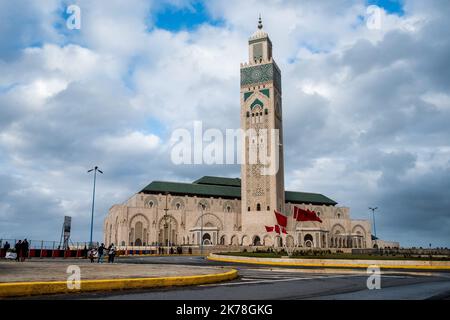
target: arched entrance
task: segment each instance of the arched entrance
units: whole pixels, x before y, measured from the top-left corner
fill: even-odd
[[[176,220],[173,216],[167,215],[168,216],[164,216],[160,219],[159,226],[159,243],[160,243],[167,246],[170,242],[171,245],[176,244],[178,243],[177,239],[178,233],[177,235],[178,224]]]
[[[211,237],[209,233],[205,233],[203,236],[202,241],[204,245],[210,245],[212,244],[211,239]]]
[[[286,246],[290,247],[294,247],[294,239],[293,237],[289,235],[289,236],[286,237]]]
[[[313,247],[313,236],[310,234],[306,234],[304,237],[304,243],[305,247],[309,248]]]
[[[256,246],[261,246],[262,244],[261,245],[261,240],[259,236],[255,236],[253,240],[253,245]]]
[[[278,247],[282,247],[283,245],[283,240],[280,236],[276,236],[275,241],[276,246]]]
[[[135,244],[133,245],[138,246],[142,246],[142,242],[140,238],[138,238],[135,240]]]
[[[271,237],[269,235],[265,235],[267,236],[264,236],[263,245],[266,246],[273,246],[273,242]]]

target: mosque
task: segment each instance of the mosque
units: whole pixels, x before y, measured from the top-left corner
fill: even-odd
[[[260,129],[279,130],[279,141],[275,143],[269,139],[265,141],[267,149],[277,151],[279,162],[277,173],[261,175],[263,164],[249,161],[249,153],[263,140],[246,138],[243,142],[244,161],[241,167],[241,178],[231,178],[208,176],[201,177],[191,183],[160,181],[153,181],[128,199],[125,203],[113,205],[104,221],[104,244],[113,243],[120,246],[184,245],[197,246],[201,245],[218,246],[280,246],[284,244],[301,248],[317,248],[335,250],[373,247],[370,222],[366,220],[355,220],[350,218],[350,208],[338,206],[337,202],[322,194],[284,190],[282,95],[281,72],[272,55],[272,43],[260,20],[257,31],[248,40],[249,61],[240,66],[240,107],[241,129],[255,129],[257,133]],[[274,209],[287,216],[287,234],[268,233],[265,227],[276,224]],[[296,221],[293,217],[293,206],[314,211],[322,222],[312,221]]]

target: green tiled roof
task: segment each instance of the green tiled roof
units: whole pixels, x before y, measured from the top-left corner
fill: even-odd
[[[234,187],[218,185],[203,184],[187,183],[169,182],[159,181],[154,181],[140,191],[146,193],[163,193],[167,192],[171,194],[182,195],[193,195],[210,197],[235,198],[240,199],[241,195],[241,191],[240,187]]]
[[[205,176],[193,182],[193,184],[203,184],[214,185],[229,186],[240,187],[241,185],[241,179],[239,178],[229,178],[210,176]]]
[[[154,181],[140,191],[142,193],[156,194],[168,192],[168,193],[176,195],[182,195],[210,197],[217,197],[233,199],[241,199],[241,180],[238,178],[227,178],[219,177],[205,176],[191,183],[168,182],[162,181]],[[334,206],[338,203],[322,194],[299,192],[285,191],[285,201],[293,203],[301,203],[319,205],[330,205]]]
[[[286,202],[297,203],[305,203],[318,204],[335,205],[338,203],[333,200],[321,194],[313,193],[297,192],[289,191],[285,191],[285,200]]]

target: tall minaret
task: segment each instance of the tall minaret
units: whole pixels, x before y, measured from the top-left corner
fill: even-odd
[[[284,213],[284,171],[282,123],[281,72],[272,57],[272,44],[267,34],[263,29],[261,18],[259,16],[258,29],[249,39],[249,62],[241,65],[240,97],[241,101],[241,128],[249,134],[249,129],[254,129],[257,135],[253,136],[247,134],[245,141],[242,141],[243,153],[241,171],[242,185],[241,189],[242,217],[242,231],[257,235],[265,232],[265,225],[274,226],[275,220],[273,211],[277,210]],[[266,149],[268,154],[278,154],[278,170],[269,174],[262,172],[265,165],[258,156],[257,162],[251,155]],[[278,134],[279,140],[273,140],[271,136],[272,132]],[[262,129],[266,129],[266,135]]]

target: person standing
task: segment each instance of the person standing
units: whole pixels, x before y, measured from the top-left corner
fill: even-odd
[[[105,247],[103,243],[101,243],[101,244],[97,251],[98,253],[98,261],[96,262],[100,263],[103,263],[103,258]]]
[[[21,260],[22,262],[25,261],[25,260],[28,256],[29,247],[29,243],[28,243],[27,239],[24,239],[23,243],[22,241],[22,255]]]
[[[95,248],[91,248],[93,249],[89,250],[89,258],[91,263],[94,263],[94,260],[96,252]]]
[[[16,261],[20,261],[22,252],[22,241],[20,240],[15,244],[16,260]]]
[[[7,253],[10,248],[10,245],[8,241],[6,241],[6,242],[3,249],[4,249],[5,255],[5,257]]]
[[[114,263],[115,253],[116,255],[116,250],[114,244],[112,243],[108,248],[108,263]]]

